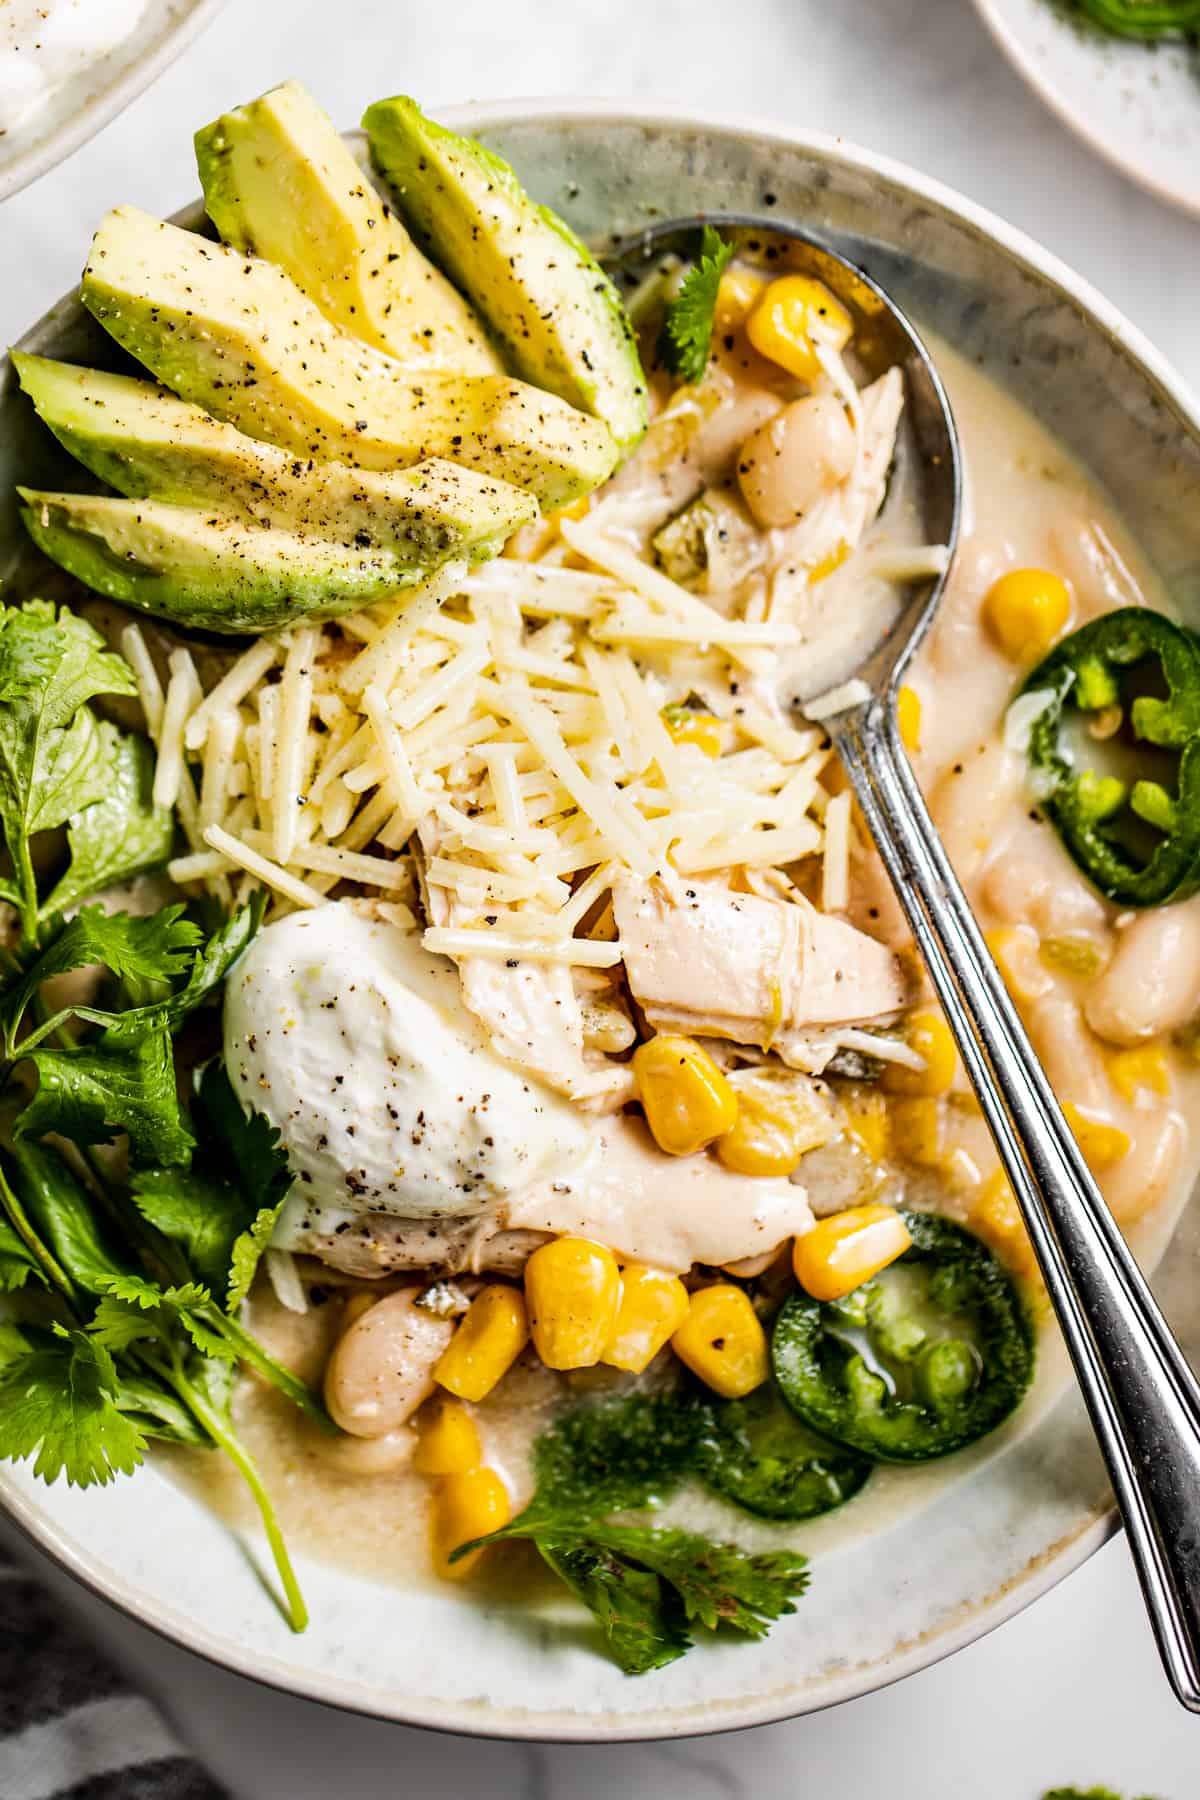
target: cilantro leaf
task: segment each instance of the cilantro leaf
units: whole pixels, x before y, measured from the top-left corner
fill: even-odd
[[[706,1438],[707,1415],[703,1406],[681,1393],[641,1394],[571,1409],[538,1437],[532,1458],[538,1491],[522,1519],[536,1524],[540,1513],[555,1522],[568,1515],[576,1521],[655,1505],[668,1496],[696,1468]]]
[[[18,1118],[13,1132],[20,1137],[37,1137],[55,1131],[81,1145],[109,1142],[118,1132],[127,1132],[134,1163],[181,1164],[188,1161],[194,1142],[178,1103],[170,1036],[161,1026],[130,1044],[108,1042],[106,1033],[97,1043],[60,1050],[38,1048],[27,1055],[38,1071],[39,1085],[32,1099]]]
[[[154,757],[149,743],[142,737],[119,732],[113,725],[103,721],[98,728],[110,773],[108,790],[99,798],[71,814],[68,828],[69,866],[40,910],[42,919],[69,909],[87,896],[165,862],[170,856],[175,830],[172,809],[155,806],[152,799]]]
[[[294,1181],[279,1140],[280,1133],[261,1113],[245,1113],[222,1064],[213,1060],[200,1073],[194,1105],[210,1161],[240,1191],[248,1204],[242,1229],[230,1249],[230,1275],[226,1310],[235,1313],[248,1291],[275,1222]]]
[[[0,1292],[11,1292],[24,1287],[31,1275],[45,1284],[46,1276],[26,1247],[19,1234],[7,1220],[0,1219]]]
[[[9,1039],[9,1055],[18,1048],[11,1042],[26,1008],[42,984],[53,977],[89,965],[102,964],[120,979],[159,981],[172,979],[182,972],[188,952],[200,942],[199,928],[183,917],[184,906],[177,902],[148,917],[108,912],[98,905],[87,906],[63,926],[22,978],[6,992],[0,1006]],[[126,1017],[79,1007],[82,1016],[104,1020]]]
[[[660,1576],[678,1595],[688,1621],[713,1631],[724,1624],[754,1639],[764,1636],[771,1622],[795,1611],[793,1598],[802,1595],[808,1586],[807,1557],[790,1549],[750,1554],[731,1544],[711,1541],[701,1535],[679,1530],[604,1525],[594,1535],[594,1541],[612,1554],[632,1560]]]
[[[700,382],[708,363],[717,297],[722,273],[734,254],[734,245],[724,241],[713,227],[704,225],[699,257],[684,276],[675,296],[666,307],[658,348],[660,357],[669,369],[687,383]]]
[[[117,1366],[119,1386],[116,1398],[120,1411],[134,1423],[145,1436],[207,1449],[214,1448],[213,1440],[203,1429],[192,1414],[165,1381],[150,1373],[141,1371],[124,1361]]]
[[[690,1646],[689,1625],[712,1631],[723,1625],[755,1638],[763,1636],[771,1621],[794,1610],[793,1600],[807,1588],[807,1558],[789,1550],[757,1554],[678,1529],[608,1524],[603,1515],[655,1504],[701,1466],[711,1424],[707,1405],[685,1393],[640,1394],[571,1410],[538,1438],[533,1457],[538,1486],[526,1510],[500,1531],[461,1547],[451,1561],[482,1543],[526,1537],[596,1617],[614,1658],[626,1673],[640,1674],[675,1660]]]
[[[681,1611],[665,1584],[651,1571],[639,1568],[594,1542],[537,1538],[537,1549],[548,1566],[571,1588],[596,1619],[615,1661],[627,1675],[645,1674],[676,1660],[691,1647],[691,1639],[683,1623]]]
[[[49,1484],[63,1473],[71,1486],[107,1485],[119,1473],[131,1473],[142,1459],[146,1439],[135,1421],[123,1415],[117,1404],[119,1385],[110,1350],[81,1331],[62,1332],[57,1340],[9,1364],[0,1378],[0,1455],[15,1460],[34,1458],[34,1473]]]
[[[0,610],[0,831],[12,859],[24,934],[32,940],[38,924],[37,890],[28,840],[39,831],[60,825],[106,795],[114,779],[114,739],[104,735],[86,703],[98,694],[134,694],[134,677],[122,658],[107,651],[98,632],[64,606],[58,614],[47,601],[36,600]]]
[[[114,1015],[97,1015],[84,1012],[82,1016],[101,1018],[110,1023],[108,1042],[119,1043],[134,1040],[148,1030],[164,1027],[173,1033],[188,1015],[212,992],[219,987],[260,927],[265,910],[265,896],[256,893],[247,905],[236,912],[195,952],[185,986],[160,1000]]]
[[[16,1138],[11,1155],[10,1183],[30,1223],[71,1281],[88,1294],[103,1293],[113,1279],[128,1273],[128,1265],[110,1248],[98,1226],[93,1202],[54,1147],[28,1138]]]
[[[141,1170],[132,1176],[133,1195],[139,1212],[165,1236],[180,1245],[195,1276],[213,1295],[223,1295],[228,1288],[233,1247],[241,1234],[255,1223],[256,1208],[237,1187],[197,1169],[161,1168]]]

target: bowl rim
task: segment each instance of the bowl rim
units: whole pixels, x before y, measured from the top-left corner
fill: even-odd
[[[1160,201],[1193,216],[1200,216],[1200,187],[1186,188],[1164,178],[1143,163],[1128,164],[1079,101],[1072,99],[1062,85],[1052,78],[1035,48],[1009,22],[1003,0],[975,0],[976,13],[1011,66],[1059,123],[1125,179]]]
[[[0,164],[0,202],[14,195],[70,157],[116,117],[169,67],[224,6],[226,0],[186,0],[187,11],[172,19],[169,13],[147,49],[134,55],[116,74],[83,102],[58,129],[38,138],[9,162]]]
[[[45,1517],[27,1492],[0,1472],[0,1507],[25,1538],[88,1591],[135,1622],[222,1669],[285,1693],[392,1723],[496,1740],[604,1744],[705,1736],[779,1722],[850,1701],[914,1674],[978,1640],[1028,1606],[1080,1566],[1120,1528],[1114,1508],[1096,1512],[1032,1559],[1023,1572],[949,1621],[891,1653],[886,1662],[849,1668],[808,1691],[800,1687],[764,1698],[733,1702],[717,1717],[679,1710],[630,1718],[582,1716],[577,1729],[560,1715],[541,1727],[536,1714],[497,1713],[482,1721],[475,1702],[397,1701],[365,1690],[361,1684],[244,1651],[233,1641],[156,1601],[147,1603],[89,1565],[82,1545]],[[947,185],[892,158],[830,134],[802,131],[777,121],[740,113],[702,112],[678,103],[553,97],[470,102],[440,109],[439,116],[457,129],[473,131],[538,122],[583,123],[693,129],[786,144],[896,183],[1002,248],[1018,265],[1054,286],[1073,309],[1099,328],[1135,362],[1175,413],[1200,439],[1200,401],[1148,338],[1090,283],[1030,237]],[[75,296],[68,294],[30,328],[30,336]]]

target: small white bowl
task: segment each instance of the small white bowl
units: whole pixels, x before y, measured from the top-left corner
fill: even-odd
[[[10,131],[0,135],[0,201],[13,194],[61,162],[91,138],[159,76],[221,8],[225,0],[151,0],[134,32],[107,54],[82,61],[77,71],[53,91],[47,103]]]
[[[261,1545],[243,1546],[220,1521],[153,1470],[90,1493],[40,1486],[24,1468],[0,1468],[0,1502],[23,1529],[82,1583],[144,1623],[223,1666],[311,1698],[407,1723],[496,1736],[594,1741],[685,1735],[773,1721],[849,1699],[901,1677],[970,1642],[1037,1597],[1087,1557],[1114,1528],[1106,1484],[1081,1405],[1071,1393],[1046,1418],[1029,1408],[983,1444],[917,1477],[922,1509],[880,1518],[879,1529],[846,1546],[829,1542],[837,1518],[796,1528],[794,1543],[812,1553],[812,1590],[762,1643],[711,1641],[663,1672],[631,1681],[602,1656],[585,1615],[572,1604],[550,1613],[499,1605],[433,1582],[401,1590],[298,1558],[313,1622],[306,1636],[292,1638],[263,1589]],[[1025,237],[944,188],[875,154],[829,139],[744,120],[543,101],[462,109],[453,120],[511,159],[528,186],[595,242],[632,232],[657,215],[764,213],[827,234],[872,271],[918,319],[995,372],[1070,447],[1123,510],[1184,608],[1200,561],[1200,415],[1190,396],[1140,334],[1082,280]],[[54,487],[70,470],[9,376],[0,380],[0,573],[27,571],[31,555],[11,500],[16,480]],[[1157,1286],[1187,1350],[1200,1350],[1199,1214],[1193,1204],[1162,1262]],[[109,340],[69,296],[30,331],[20,348],[79,361],[112,354]],[[196,206],[180,222],[200,224]]]
[[[1096,152],[1153,195],[1200,215],[1200,52],[1170,40],[1155,44],[1105,35],[1081,16],[1073,18],[1051,0],[974,0],[980,15],[1015,68],[1057,116]]]

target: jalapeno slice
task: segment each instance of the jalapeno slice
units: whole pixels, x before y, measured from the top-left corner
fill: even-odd
[[[1200,31],[1200,0],[1078,0],[1081,10],[1096,24],[1112,33],[1129,37],[1150,38]]]
[[[1128,607],[1103,616],[1065,637],[1023,683],[1020,694],[1047,696],[1030,727],[1028,755],[1039,803],[1077,865],[1100,892],[1122,906],[1148,907],[1182,899],[1200,889],[1200,639],[1149,608]],[[1132,762],[1132,779],[1078,767],[1066,733],[1074,714],[1081,715],[1112,738],[1112,761]],[[1178,753],[1172,771],[1166,753]]]
[[[870,1460],[813,1433],[781,1400],[773,1383],[768,1383],[742,1399],[711,1404],[701,1470],[706,1484],[745,1510],[767,1519],[793,1521],[813,1518],[843,1504],[863,1487],[873,1466]]]
[[[1008,1277],[987,1248],[961,1227],[935,1215],[904,1211],[913,1246],[885,1272],[841,1300],[821,1303],[799,1292],[782,1307],[773,1333],[772,1360],[782,1397],[806,1425],[827,1438],[876,1460],[908,1463],[928,1460],[961,1448],[990,1432],[1013,1411],[1030,1383],[1034,1365],[1034,1339],[1022,1302]]]

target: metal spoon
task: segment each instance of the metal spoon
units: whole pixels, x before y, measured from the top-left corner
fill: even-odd
[[[856,672],[870,695],[821,720],[835,744],[936,990],[1023,1216],[1109,1472],[1168,1677],[1183,1706],[1200,1712],[1200,1385],[1180,1350],[1080,1153],[942,847],[898,735],[896,700],[901,678],[933,620],[946,577],[913,584],[886,636]],[[773,221],[723,217],[670,221],[623,245],[614,260],[620,274],[638,279],[670,253],[694,257],[701,225],[715,224],[750,260],[818,276],[856,318],[855,348],[873,374],[895,363],[905,374],[907,428],[900,449],[918,493],[927,541],[955,550],[960,518],[961,467],[955,424],[941,382],[915,329],[878,283],[827,245]]]

